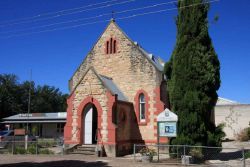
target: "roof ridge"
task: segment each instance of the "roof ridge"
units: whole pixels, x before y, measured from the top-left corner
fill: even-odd
[[[106,78],[110,80],[113,80],[113,78],[100,74],[97,74],[100,76]]]

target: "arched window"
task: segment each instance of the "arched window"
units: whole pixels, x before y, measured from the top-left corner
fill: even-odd
[[[140,122],[145,122],[146,116],[145,110],[146,112],[145,103],[145,97],[143,93],[142,92],[139,96],[139,114]]]
[[[113,50],[112,49],[113,43],[113,39],[111,37],[110,42],[110,51],[111,55]]]
[[[109,54],[109,41],[107,41],[106,44],[106,54]]]
[[[114,40],[113,51],[113,53],[116,53],[116,40]]]
[[[117,52],[117,41],[115,39],[111,38],[110,39],[106,41],[106,45],[105,50],[106,54],[112,54]]]

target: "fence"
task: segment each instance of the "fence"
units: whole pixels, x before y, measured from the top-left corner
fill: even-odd
[[[62,141],[59,139],[37,139],[35,140],[26,142],[22,140],[23,141],[16,141],[12,140],[6,141],[1,141],[0,144],[0,154],[63,154],[64,150],[63,145],[63,141]]]
[[[135,144],[133,149],[134,153],[133,155],[135,161],[150,161],[163,163],[168,164],[196,165],[201,166],[235,166],[239,167],[241,166],[245,167],[246,163],[245,156],[248,151],[243,148],[231,148],[213,147],[199,146],[177,145],[147,145]]]

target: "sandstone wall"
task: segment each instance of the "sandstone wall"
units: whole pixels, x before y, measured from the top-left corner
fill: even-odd
[[[146,57],[142,53],[135,44],[127,38],[112,21],[91,51],[86,57],[84,61],[77,70],[70,81],[72,86],[71,90],[73,90],[77,85],[84,74],[89,67],[92,65],[97,72],[98,73],[112,78],[114,83],[119,87],[127,98],[129,102],[135,103],[134,98],[138,90],[142,89],[148,93],[149,99],[149,123],[145,126],[140,126],[141,131],[143,139],[152,140],[156,139],[156,134],[155,130],[156,122],[155,123],[157,109],[156,104],[157,103],[156,99],[160,99],[159,94],[161,93],[155,91],[156,88],[160,86],[162,79],[162,75]],[[106,54],[105,47],[106,41],[110,39],[111,37],[117,41],[117,53],[113,54]],[[80,102],[87,94],[82,93],[78,93],[75,98],[74,107],[75,105],[74,111]],[[87,89],[85,83],[93,80],[86,80],[77,87],[76,91]],[[105,98],[98,95],[94,96],[102,101],[105,112],[107,111],[104,105]],[[74,114],[74,120],[76,121],[76,117]],[[102,120],[106,120],[105,116]],[[73,121],[73,122],[75,126],[75,122]],[[103,91],[102,89],[99,91]]]
[[[98,122],[100,119],[101,125],[101,133],[103,141],[107,141],[107,113],[108,109],[107,105],[108,99],[106,95],[107,90],[105,88],[92,70],[89,70],[83,79],[76,88],[75,91],[75,96],[73,100],[72,121],[72,135],[73,133],[72,139],[74,141],[78,141],[80,137],[81,139],[81,134],[82,128],[81,130],[82,124],[81,126],[82,115],[81,115],[83,111],[79,111],[79,106],[82,101],[89,96],[91,96],[99,102],[101,106],[102,110],[101,116],[99,112],[98,114]],[[74,133],[74,132],[80,127],[78,133]]]

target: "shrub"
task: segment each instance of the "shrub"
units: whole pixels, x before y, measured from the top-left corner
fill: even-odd
[[[250,151],[246,151],[248,152],[245,152],[245,159],[250,158]]]
[[[36,146],[37,145],[33,144],[29,146],[27,150],[27,153],[32,154],[36,154]]]
[[[56,142],[53,140],[39,140],[38,143],[39,146],[45,148],[52,147],[56,145]]]
[[[201,163],[203,161],[204,157],[203,153],[202,152],[202,148],[192,148],[189,153],[191,155],[194,162],[195,163]]]
[[[142,148],[139,152],[141,155],[153,156],[158,154],[156,152],[155,149],[151,149],[147,147]]]
[[[25,148],[21,147],[16,147],[15,149],[15,153],[18,154],[25,154],[26,152]]]
[[[211,146],[220,147],[222,146],[222,141],[224,138],[226,136],[224,131],[223,130],[224,126],[225,128],[225,124],[219,124],[216,128],[215,126],[215,131],[211,133],[211,132],[208,131],[207,134],[208,134],[207,145],[207,146]]]
[[[249,136],[250,130],[250,128],[246,128],[242,130],[237,134],[237,140],[242,141],[246,141],[250,140],[250,134]]]
[[[54,152],[48,149],[42,149],[38,152],[41,154],[54,154]]]
[[[248,127],[247,129],[247,133],[249,140],[250,138],[250,127]]]

